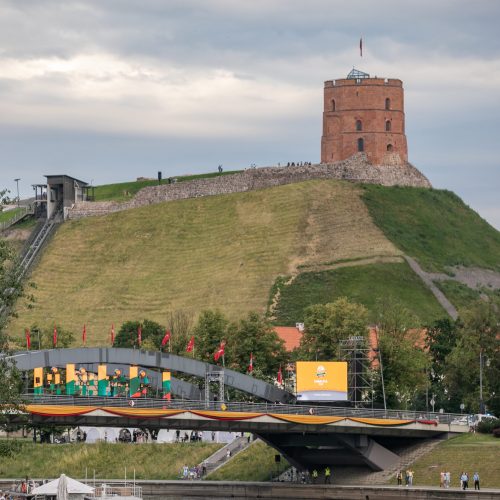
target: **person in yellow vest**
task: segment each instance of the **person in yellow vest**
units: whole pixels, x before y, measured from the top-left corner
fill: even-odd
[[[328,466],[325,468],[324,475],[325,475],[324,482],[326,484],[331,484],[331,471],[329,467]]]
[[[312,472],[312,479],[314,484],[316,484],[318,479],[318,472],[315,468]]]

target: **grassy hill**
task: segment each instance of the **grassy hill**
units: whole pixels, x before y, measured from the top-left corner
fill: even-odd
[[[87,323],[89,345],[98,345],[105,342],[111,324],[146,318],[165,323],[167,312],[182,309],[197,314],[204,308],[219,308],[232,319],[239,319],[249,311],[269,312],[276,324],[292,324],[303,319],[303,309],[312,303],[325,303],[344,295],[365,304],[375,321],[378,298],[390,296],[398,299],[426,324],[445,315],[444,310],[402,259],[404,253],[414,257],[429,271],[447,271],[451,280],[438,284],[461,309],[480,294],[453,281],[449,267],[458,264],[500,270],[500,233],[489,225],[452,193],[438,190],[361,185],[331,180],[316,180],[249,192],[169,202],[82,220],[66,222],[51,241],[32,277],[36,284],[34,309],[19,303],[18,317],[10,323],[10,334],[21,338],[25,327],[35,324],[48,327],[55,322],[76,333]],[[96,187],[97,199],[120,199],[124,192],[136,192],[144,182]]]
[[[459,478],[462,471],[467,471],[470,479],[475,471],[479,472],[482,488],[500,488],[500,462],[498,458],[500,454],[500,439],[495,438],[491,435],[477,434],[463,434],[457,437],[442,443],[429,453],[418,460],[412,467],[414,471],[414,482],[416,486],[422,485],[439,487],[439,473],[446,468],[451,474],[451,486],[456,488],[460,486]],[[473,482],[470,480],[469,487],[473,486]]]
[[[104,342],[111,323],[118,325],[127,320],[147,318],[164,322],[168,310],[188,309],[196,313],[205,308],[218,307],[234,320],[251,310],[265,311],[271,287],[278,276],[298,274],[299,270],[313,270],[343,259],[395,258],[401,254],[373,223],[361,199],[362,189],[352,184],[334,181],[311,181],[251,192],[164,203],[99,217],[67,222],[62,225],[46,250],[32,277],[38,288],[34,291],[36,305],[32,310],[20,305],[17,318],[11,324],[11,334],[21,335],[24,327],[34,323],[51,325],[54,321],[77,333],[87,323],[89,343],[98,344]]]
[[[124,467],[127,468],[128,478],[132,477],[135,468],[136,479],[177,479],[184,463],[191,467],[200,463],[223,445],[208,443],[146,444],[98,443],[94,444],[74,443],[65,445],[37,444],[27,441],[22,441],[22,448],[20,452],[0,461],[0,477],[9,478],[33,477],[38,478],[52,478],[64,473],[74,478],[85,478],[86,468],[90,479],[95,469],[96,479],[124,479]]]

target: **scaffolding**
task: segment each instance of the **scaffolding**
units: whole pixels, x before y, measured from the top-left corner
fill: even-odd
[[[348,398],[355,408],[364,407],[373,403],[373,373],[371,368],[370,349],[367,340],[364,336],[351,336],[340,341],[340,358],[348,362]]]
[[[217,383],[219,391],[218,392],[218,401],[222,404],[225,398],[224,395],[224,369],[219,371],[207,371],[205,374],[205,404],[206,408],[210,408],[210,383]]]

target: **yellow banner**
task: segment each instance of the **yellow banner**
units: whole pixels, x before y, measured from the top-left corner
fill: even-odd
[[[297,384],[296,388],[298,400],[307,401],[324,401],[347,400],[347,362],[304,361],[300,361],[296,363],[296,374]]]

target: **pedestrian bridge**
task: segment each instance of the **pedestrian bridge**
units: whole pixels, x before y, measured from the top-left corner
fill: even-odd
[[[452,424],[457,415],[408,413],[363,409],[351,409],[320,406],[316,407],[297,405],[235,403],[201,403],[197,401],[170,401],[150,399],[104,398],[94,397],[40,396],[26,395],[25,413],[10,416],[12,423],[19,422],[28,415],[32,424],[51,424],[65,426],[143,427],[157,429],[218,430],[253,433],[278,450],[294,465],[300,468],[307,468],[327,465],[363,465],[373,470],[382,470],[399,461],[398,452],[420,440],[437,438],[443,439],[468,430],[466,426]]]

